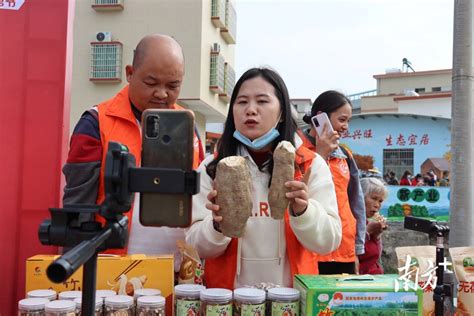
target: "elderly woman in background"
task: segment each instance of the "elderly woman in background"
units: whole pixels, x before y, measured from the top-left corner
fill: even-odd
[[[384,274],[383,269],[380,264],[380,260],[382,249],[381,235],[383,231],[387,227],[385,218],[379,214],[379,211],[383,202],[388,197],[388,191],[383,183],[379,179],[371,177],[360,179],[365,199],[365,203],[367,223],[366,228],[367,229],[365,241],[365,253],[358,256],[359,260],[359,274]]]

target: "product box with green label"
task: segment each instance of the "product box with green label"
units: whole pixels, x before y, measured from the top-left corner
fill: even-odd
[[[392,275],[295,275],[294,280],[294,287],[300,291],[301,295],[301,316],[310,316],[329,315],[334,316],[341,315],[405,315],[422,316],[422,292],[421,287],[414,291],[415,285],[411,283],[406,292],[403,286],[405,281],[398,279],[399,275]],[[396,291],[396,284],[400,285]]]

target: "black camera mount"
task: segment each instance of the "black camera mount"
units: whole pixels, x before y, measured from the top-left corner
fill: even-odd
[[[83,273],[82,303],[81,312],[84,316],[94,315],[95,309],[96,271],[98,253],[110,249],[125,249],[128,239],[128,218],[123,214],[131,209],[135,192],[174,193],[185,193],[193,195],[199,193],[199,174],[195,171],[187,171],[179,169],[147,168],[137,168],[134,156],[128,150],[126,146],[113,142],[109,142],[106,156],[104,176],[105,200],[101,205],[66,205],[62,208],[50,208],[51,218],[42,222],[39,228],[39,240],[44,245],[50,245],[72,248],[48,266],[47,275],[52,282],[59,283],[66,281],[80,266],[84,264]],[[94,219],[97,214],[106,220],[104,225]],[[86,222],[81,218],[89,218]]]
[[[445,305],[448,305],[447,297],[452,299],[453,293],[452,287],[444,283],[444,269],[440,269],[440,264],[445,261],[444,242],[446,237],[449,233],[449,227],[438,222],[411,216],[405,216],[404,224],[404,228],[407,229],[429,234],[430,238],[436,238],[436,272],[437,282],[433,294],[433,299],[435,302],[435,315],[438,316],[449,315],[444,312]],[[452,306],[446,309],[452,309]]]

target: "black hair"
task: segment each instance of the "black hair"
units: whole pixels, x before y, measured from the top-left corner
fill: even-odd
[[[288,90],[281,76],[275,71],[268,68],[251,68],[242,75],[236,83],[231,96],[230,104],[225,124],[223,133],[218,143],[217,150],[217,156],[207,167],[207,172],[211,178],[215,178],[215,174],[218,162],[225,157],[236,155],[238,146],[241,144],[233,135],[235,128],[233,112],[233,106],[243,83],[248,80],[259,77],[266,81],[274,87],[275,95],[279,101],[281,110],[281,115],[280,122],[277,127],[280,135],[272,143],[272,149],[274,149],[278,143],[284,140],[288,141],[295,145],[294,138],[297,128],[297,124],[291,114],[291,106]],[[271,175],[273,168],[273,161],[270,156],[269,169]]]
[[[311,110],[311,114],[305,114],[302,120],[308,124],[311,124],[310,118],[314,116],[320,111],[327,113],[329,117],[330,114],[337,110],[346,104],[348,104],[352,107],[351,101],[343,94],[337,91],[333,90],[329,90],[320,94],[313,103]]]

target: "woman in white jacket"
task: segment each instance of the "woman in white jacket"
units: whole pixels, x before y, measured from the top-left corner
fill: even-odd
[[[186,233],[186,241],[195,247],[202,258],[206,259],[205,266],[205,280],[208,287],[216,287],[233,288],[258,284],[263,282],[277,284],[283,286],[292,286],[292,276],[297,273],[309,274],[316,273],[316,262],[313,252],[326,253],[333,251],[338,247],[341,239],[341,225],[332,178],[328,167],[323,159],[305,148],[296,134],[297,125],[291,114],[291,106],[286,86],[281,77],[274,71],[266,68],[252,68],[244,73],[237,82],[233,91],[224,131],[219,143],[217,157],[209,156],[200,164],[201,182],[200,193],[193,198],[193,223]],[[253,188],[253,203],[252,216],[248,219],[242,238],[235,239],[224,236],[220,231],[219,224],[223,217],[219,215],[219,206],[214,203],[220,189],[213,186],[217,163],[223,158],[234,155],[245,157],[250,171]],[[289,190],[287,196],[291,202],[283,220],[276,220],[271,217],[271,210],[268,205],[268,192],[273,166],[272,153],[277,144],[284,140],[289,141],[297,148],[295,166],[295,175],[307,174],[306,184],[301,178],[285,183]]]

